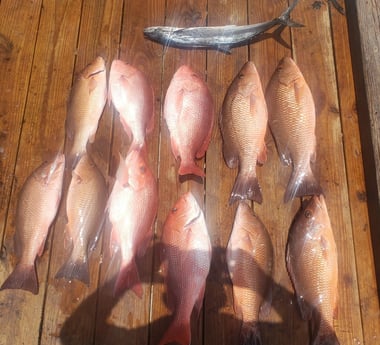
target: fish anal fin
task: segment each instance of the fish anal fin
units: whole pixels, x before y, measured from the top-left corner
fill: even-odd
[[[260,317],[265,317],[269,316],[271,309],[272,299],[272,295],[273,291],[272,286],[270,286],[266,294],[265,298],[260,307],[260,309],[259,313]]]
[[[34,264],[28,265],[18,263],[13,271],[5,281],[0,288],[0,290],[9,289],[20,289],[28,291],[36,295],[39,289],[36,269]]]
[[[297,300],[298,304],[302,319],[306,321],[311,320],[313,312],[313,309],[309,302],[304,299],[303,297],[298,294],[297,295]]]

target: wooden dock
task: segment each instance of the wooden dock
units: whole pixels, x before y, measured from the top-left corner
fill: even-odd
[[[205,166],[206,177],[203,182],[191,179],[179,180],[177,174],[178,164],[172,155],[167,127],[161,116],[162,104],[170,80],[179,65],[189,64],[205,78],[213,96],[217,116],[229,83],[248,59],[255,62],[264,88],[282,56],[293,56],[313,92],[317,113],[317,161],[313,168],[324,191],[338,249],[339,269],[339,291],[338,312],[334,325],[341,345],[380,344],[380,316],[376,272],[380,272],[380,256],[372,250],[380,245],[379,203],[376,173],[379,169],[370,118],[376,115],[376,102],[379,96],[370,90],[373,85],[379,90],[379,74],[371,76],[371,60],[366,59],[365,19],[371,11],[360,1],[346,1],[346,16],[339,13],[327,1],[301,0],[292,14],[293,19],[304,24],[305,28],[285,29],[282,35],[290,49],[269,38],[244,47],[233,49],[230,55],[215,51],[167,49],[143,38],[143,28],[154,25],[193,26],[258,23],[277,17],[289,4],[284,0],[229,1],[211,0],[129,0],[69,0],[51,1],[0,0],[0,285],[16,265],[13,242],[15,209],[18,193],[28,175],[43,161],[51,158],[61,149],[64,139],[67,100],[74,76],[99,54],[106,59],[108,70],[113,59],[119,58],[132,64],[148,74],[155,92],[155,129],[148,139],[149,163],[159,181],[159,207],[155,228],[155,237],[147,253],[138,263],[143,284],[143,296],[141,300],[130,290],[118,299],[112,298],[107,281],[109,274],[108,223],[90,259],[91,279],[89,287],[78,281],[68,282],[54,278],[67,253],[63,244],[64,212],[61,208],[51,229],[43,256],[36,261],[40,286],[38,296],[24,291],[8,290],[0,291],[0,345],[59,345],[109,344],[118,345],[156,345],[171,320],[165,300],[165,288],[160,272],[157,248],[166,216],[179,196],[191,189],[203,207],[213,247],[213,256],[201,315],[192,319],[192,345],[237,344],[240,321],[234,314],[231,288],[225,260],[225,250],[229,237],[236,206],[228,206],[228,199],[237,171],[227,168],[222,157],[222,143],[219,128],[215,125],[210,145],[205,158],[198,163]],[[275,259],[271,313],[261,321],[263,344],[282,345],[305,345],[310,332],[307,323],[301,320],[285,264],[285,248],[290,224],[300,205],[300,199],[284,204],[283,196],[291,169],[281,165],[272,136],[267,132],[268,161],[258,171],[264,202],[253,207],[266,226],[273,242]],[[130,142],[122,131],[117,111],[106,105],[91,153],[106,178],[115,176],[119,153],[126,154]],[[375,32],[378,44],[379,34],[375,19],[367,32]],[[368,53],[378,56],[379,44]]]

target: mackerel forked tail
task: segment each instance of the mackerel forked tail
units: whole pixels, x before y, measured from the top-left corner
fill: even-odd
[[[290,18],[290,14],[297,4],[299,0],[294,0],[294,1],[278,18],[279,23],[285,26],[294,27],[302,27],[305,25],[292,21]]]

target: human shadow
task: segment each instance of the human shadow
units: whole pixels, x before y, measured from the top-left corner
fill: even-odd
[[[157,344],[172,320],[172,316],[163,316],[150,323],[133,328],[125,326],[116,326],[110,319],[114,307],[124,298],[126,294],[116,297],[112,295],[113,285],[113,279],[108,279],[105,283],[100,284],[99,288],[80,304],[78,308],[69,316],[62,326],[59,336],[63,345],[110,344],[117,345],[142,344],[153,345]],[[213,247],[210,271],[208,276],[203,311],[199,320],[193,312],[192,321],[192,338],[196,344],[210,343],[210,338],[213,334],[224,333],[222,342],[218,341],[218,344],[242,344],[239,340],[239,335],[242,323],[241,319],[236,314],[224,311],[228,300],[225,287],[231,285],[226,262],[225,248],[219,247]],[[282,339],[286,337],[299,335],[309,337],[308,323],[301,320],[298,315],[290,322],[286,322],[290,315],[289,308],[294,308],[296,303],[293,292],[275,282],[272,277],[269,277],[260,269],[258,279],[269,279],[272,285],[273,297],[271,312],[276,312],[279,322],[261,321],[259,323],[263,344],[276,343],[275,339]],[[164,284],[164,279],[156,268],[153,276],[150,269],[143,269],[138,261],[141,282],[148,284]],[[257,265],[254,259],[246,252],[239,249],[238,255],[250,265]],[[148,249],[154,253],[146,253],[158,257],[163,248],[159,243]],[[136,303],[146,303],[154,307],[155,303],[141,299]],[[298,322],[298,332],[288,328]],[[165,250],[177,251],[177,255],[181,255],[177,248],[165,248]],[[319,322],[321,322],[320,316],[314,315]],[[224,329],[214,329],[217,325]],[[166,296],[161,297],[166,303]],[[133,310],[129,310],[133,318]],[[307,337],[304,343],[308,343]]]

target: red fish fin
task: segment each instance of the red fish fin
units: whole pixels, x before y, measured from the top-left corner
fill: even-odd
[[[319,195],[323,194],[322,188],[309,167],[308,172],[304,173],[301,168],[301,171],[293,170],[284,196],[284,201],[285,203],[297,197],[300,197],[312,195]]]
[[[130,141],[131,139],[132,141],[132,133],[130,128],[128,124],[124,119],[124,118],[120,113],[120,120],[123,128],[127,135]]]
[[[267,151],[266,146],[264,141],[258,155],[257,159],[257,163],[260,167],[261,166],[266,162],[267,158]]]
[[[114,290],[114,296],[119,296],[128,289],[132,289],[136,295],[140,298],[142,298],[143,292],[142,286],[140,280],[139,275],[136,264],[134,260],[130,264],[125,267],[122,267],[119,272],[115,283]]]
[[[239,162],[238,153],[236,149],[232,145],[228,145],[224,143],[223,146],[223,156],[226,163],[229,168],[234,169],[238,167]]]
[[[231,194],[229,201],[230,205],[239,200],[243,200],[247,199],[252,200],[260,204],[262,203],[262,197],[261,188],[258,182],[257,177],[252,175],[239,173],[236,178]]]
[[[43,240],[38,251],[38,253],[37,253],[39,257],[41,257],[43,253],[45,248],[46,241],[47,235]],[[45,225],[48,227],[49,227],[49,225]]]
[[[283,163],[281,164],[288,166],[292,164],[292,160],[289,149],[286,147],[280,147],[278,143],[277,146],[281,162]]]
[[[34,294],[38,294],[38,281],[36,269],[34,265],[28,265],[18,264],[13,271],[5,281],[0,288],[0,290],[7,289],[22,289],[30,292]]]
[[[81,281],[88,286],[90,278],[89,275],[89,269],[88,264],[87,255],[84,255],[79,258],[75,258],[71,257],[64,263],[57,273],[55,277],[57,279],[61,278],[65,278],[66,280],[70,281],[74,279]]]
[[[190,324],[188,323],[180,323],[179,321],[175,320],[174,320],[165,333],[163,337],[159,343],[159,345],[163,345],[167,344],[176,343],[182,345],[189,345],[191,342],[191,333]]]
[[[182,162],[182,160],[179,168],[178,173],[178,174],[182,176],[185,175],[195,175],[200,177],[204,177],[205,175],[204,171],[199,166],[198,167],[194,161],[190,162]]]
[[[209,144],[211,140],[212,132],[213,128],[212,123],[207,134],[204,141],[203,142],[200,148],[196,153],[196,158],[198,159],[202,158],[205,154],[208,148]]]

